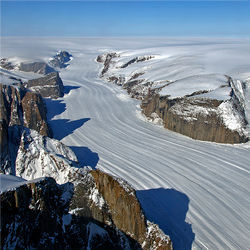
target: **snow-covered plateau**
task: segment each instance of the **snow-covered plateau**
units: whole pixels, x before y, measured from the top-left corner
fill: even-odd
[[[113,52],[121,56],[111,70],[115,73],[122,70],[125,74],[119,79],[138,77],[163,87],[161,95],[168,94],[174,98],[183,95],[191,94],[200,90],[199,84],[203,85],[208,92],[199,94],[207,97],[227,100],[229,87],[221,88],[224,83],[224,76],[231,76],[235,85],[235,93],[244,106],[246,121],[250,122],[250,39],[173,39],[161,38],[157,39],[107,38],[28,38],[6,37],[1,39],[1,58],[7,58],[14,63],[38,61],[48,62],[58,50],[67,50],[73,57],[68,66],[59,71],[64,84],[64,97],[55,100],[47,99],[48,119],[54,134],[54,138],[59,140],[71,148],[78,158],[80,165],[100,169],[115,176],[123,178],[137,190],[137,195],[149,220],[155,222],[172,239],[174,249],[249,249],[250,207],[249,199],[250,181],[250,143],[230,145],[198,141],[170,131],[149,122],[140,114],[140,101],[133,99],[119,86],[109,83],[99,77],[104,66],[96,61],[98,55]],[[8,76],[13,76],[18,79],[32,79],[31,73],[19,71],[15,68],[10,70],[0,69],[2,83],[10,84]],[[225,121],[233,128],[238,128],[239,119],[231,120],[225,114]],[[223,115],[230,111],[230,104],[219,107]],[[245,84],[245,89],[241,92],[241,81]],[[249,134],[250,128],[248,124],[244,132]],[[145,60],[140,56],[146,56]]]

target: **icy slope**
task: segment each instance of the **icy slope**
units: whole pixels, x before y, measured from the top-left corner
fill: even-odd
[[[45,178],[40,178],[32,180],[33,181],[28,181],[20,177],[15,176],[11,175],[0,174],[0,193],[5,192],[11,190],[13,190],[20,186],[33,182],[37,182],[44,179]]]
[[[45,57],[60,49],[65,49],[69,51],[75,56],[69,67],[61,72],[62,79],[70,91],[66,94],[64,98],[50,103],[49,113],[56,138],[60,138],[67,145],[71,146],[77,156],[81,156],[82,152],[92,157],[97,153],[99,160],[96,167],[120,177],[124,178],[136,188],[138,196],[149,219],[159,224],[161,229],[170,234],[175,249],[246,249],[250,244],[248,235],[250,216],[249,191],[250,163],[250,149],[249,144],[241,145],[219,145],[215,143],[199,142],[155,126],[138,118],[138,101],[131,100],[118,86],[104,84],[98,77],[100,69],[94,60],[99,54],[109,51],[141,49],[147,55],[155,49],[160,53],[164,55],[168,53],[176,57],[184,53],[190,55],[183,65],[198,71],[200,67],[206,68],[207,73],[215,72],[221,74],[226,73],[237,79],[246,79],[249,74],[249,60],[250,56],[249,41],[226,41],[176,40],[151,39],[144,40],[134,39],[63,39],[45,40],[41,42],[37,40],[11,40],[7,42],[6,37],[3,41],[5,57],[17,55],[21,57],[36,57],[35,50]],[[164,69],[160,69],[156,74],[163,73]],[[35,48],[32,53],[30,47]]]

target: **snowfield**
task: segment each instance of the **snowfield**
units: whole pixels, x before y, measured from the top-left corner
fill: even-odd
[[[12,190],[16,189],[16,188],[26,184],[31,183],[38,182],[44,179],[45,178],[38,178],[31,181],[28,181],[20,177],[15,176],[11,175],[0,174],[0,193],[1,193]]]
[[[230,75],[233,79],[244,80],[250,77],[250,40],[241,40],[163,39],[145,39],[69,38],[11,38],[1,38],[2,50],[2,57],[13,57],[46,60],[60,50],[67,50],[74,58],[66,69],[61,70],[60,75],[65,85],[65,97],[55,100],[47,100],[49,120],[54,132],[55,139],[59,139],[73,150],[82,165],[100,169],[113,175],[123,178],[137,190],[137,195],[149,220],[157,223],[164,232],[170,235],[175,249],[249,249],[250,243],[249,233],[250,223],[250,144],[228,145],[197,141],[162,128],[146,121],[138,115],[140,102],[131,98],[118,86],[104,82],[99,77],[102,66],[95,61],[97,56],[106,52],[117,51],[124,53],[127,57],[132,58],[140,52],[146,55],[156,55],[151,61],[151,73],[140,76],[156,80],[184,79],[202,73],[209,75],[215,74],[219,84],[222,80],[217,74]],[[246,106],[246,118],[250,120],[250,79],[244,97]],[[153,68],[157,59],[166,61],[165,67]],[[178,87],[178,82],[170,88]],[[137,66],[131,64],[128,68]]]

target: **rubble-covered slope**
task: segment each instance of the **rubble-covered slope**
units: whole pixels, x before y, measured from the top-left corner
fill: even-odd
[[[140,52],[131,52],[132,56],[127,52],[106,53],[97,57],[97,62],[102,63],[104,65],[100,75],[105,81],[114,83],[123,87],[128,93],[132,97],[142,100],[141,110],[150,120],[161,124],[166,128],[185,135],[195,139],[225,143],[240,143],[248,141],[248,137],[246,130],[247,121],[245,116],[244,81],[236,80],[227,75],[208,73],[204,69],[197,66],[192,69],[188,66],[184,67],[186,59],[184,55],[181,59],[165,55],[139,55]]]

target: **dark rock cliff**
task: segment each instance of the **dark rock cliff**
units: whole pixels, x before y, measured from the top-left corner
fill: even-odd
[[[77,216],[82,216],[88,218],[92,218],[99,222],[110,226],[117,229],[132,239],[132,244],[133,246],[133,241],[140,245],[136,246],[145,249],[150,249],[153,245],[155,249],[172,249],[172,244],[169,238],[160,230],[158,226],[147,221],[140,204],[136,196],[135,190],[125,182],[120,179],[117,179],[99,170],[91,171],[91,172],[82,179],[82,182],[75,187],[75,192],[71,201],[71,210],[76,212]]]
[[[20,142],[21,134],[23,129],[21,128],[26,127],[35,130],[42,135],[47,136],[51,136],[52,134],[47,122],[46,111],[46,107],[40,95],[35,93],[27,92],[24,88],[20,87],[16,87],[4,85],[0,84],[0,151],[0,163],[1,171],[10,171],[6,169],[13,169],[9,172],[14,173],[14,164],[15,158],[11,157],[16,155]]]
[[[4,85],[0,84],[0,97],[1,103],[0,110],[1,108],[0,117],[0,121],[6,125],[11,126],[19,125],[24,126],[37,131],[42,135],[49,136],[51,135],[47,122],[46,111],[46,107],[42,99],[41,95],[35,93],[29,92],[23,88],[16,87]]]
[[[46,178],[42,180],[29,183],[21,186],[11,191],[8,191],[1,194],[1,211],[4,216],[1,216],[1,249],[92,249],[123,249],[120,245],[120,239],[117,234],[116,231],[90,221],[87,221],[83,218],[72,215],[68,212],[68,206],[70,198],[72,185],[68,183],[62,186],[57,185],[55,181],[51,178]],[[68,196],[68,199],[65,199],[65,188]]]
[[[126,184],[125,188],[110,176],[98,171],[92,171],[91,174],[85,173],[75,186],[70,183],[59,185],[51,178],[43,178],[39,180],[31,181],[16,188],[1,193],[1,211],[4,216],[1,216],[1,246],[5,249],[13,248],[18,249],[36,248],[37,249],[150,249],[172,249],[172,244],[168,237],[163,234],[156,225],[146,221],[145,217],[133,189]],[[93,206],[93,201],[89,194],[94,194],[95,191],[95,199],[104,197],[105,207],[99,208]],[[114,197],[112,197],[110,188],[113,188]],[[98,215],[97,209],[103,216]],[[108,185],[101,188],[103,184]],[[118,198],[118,202],[114,201]]]
[[[35,79],[29,80],[25,85],[25,87],[36,93],[42,94],[41,95],[42,97],[46,97],[55,98],[62,97],[64,94],[64,90],[63,83],[60,77],[58,72],[52,72],[43,77]]]
[[[72,57],[73,56],[66,51],[59,51],[49,62],[49,63],[52,67],[61,68],[65,68],[69,65],[67,64],[66,63],[70,61]]]
[[[165,96],[162,97],[157,94],[149,93],[142,102],[141,107],[143,112],[146,116],[150,117],[152,113],[156,113],[163,121],[164,127],[171,130],[198,140],[211,141],[221,143],[240,143],[245,142],[248,140],[245,135],[240,134],[236,131],[228,129],[223,122],[217,111],[218,106],[222,103],[222,101],[210,99],[192,98],[169,99]]]

